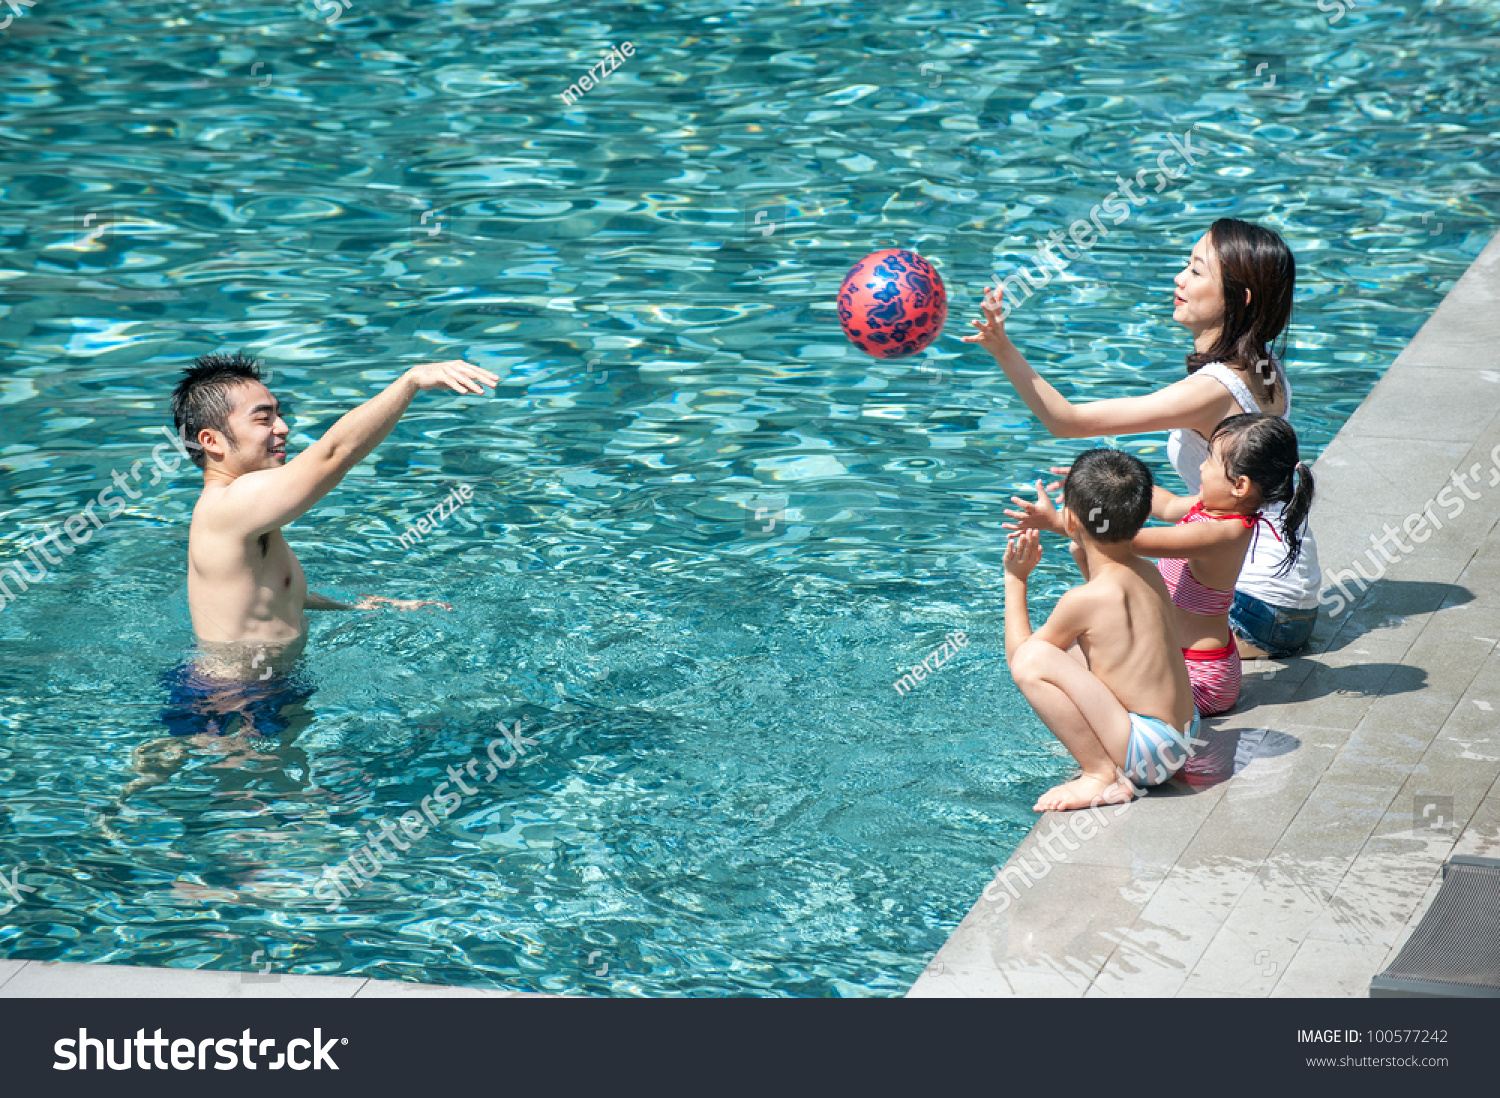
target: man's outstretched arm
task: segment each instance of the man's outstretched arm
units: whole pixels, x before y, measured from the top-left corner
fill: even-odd
[[[301,516],[330,491],[390,433],[418,391],[446,387],[462,394],[484,394],[484,386],[496,387],[499,376],[462,361],[449,361],[413,366],[377,396],[342,416],[322,437],[282,468],[261,470],[241,476],[231,487],[235,523],[248,537],[283,526]]]

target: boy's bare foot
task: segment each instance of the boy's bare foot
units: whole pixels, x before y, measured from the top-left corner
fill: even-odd
[[[1115,778],[1102,778],[1084,775],[1076,779],[1050,789],[1040,797],[1034,806],[1034,811],[1040,812],[1073,810],[1101,804],[1116,804],[1128,802],[1134,799],[1135,791],[1128,781]]]

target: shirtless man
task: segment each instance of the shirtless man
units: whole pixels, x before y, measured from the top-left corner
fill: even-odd
[[[1046,791],[1035,804],[1035,811],[1060,811],[1130,801],[1138,789],[1162,783],[1179,772],[1196,745],[1199,721],[1166,587],[1156,569],[1133,553],[1132,540],[1150,514],[1153,485],[1149,471],[1137,458],[1119,451],[1098,448],[1078,456],[1064,484],[1063,523],[1085,583],[1062,594],[1045,625],[1033,632],[1029,620],[1027,579],[1042,555],[1036,529],[1011,534],[1004,557],[1006,576],[1006,653],[1013,679],[1041,720],[1077,761],[1083,775]]]
[[[280,528],[305,514],[386,438],[419,390],[445,387],[462,394],[479,394],[499,383],[498,375],[458,360],[414,366],[375,397],[343,416],[318,440],[290,461],[285,450],[290,430],[253,360],[237,354],[203,356],[186,370],[172,397],[174,421],[191,458],[204,472],[203,490],[194,510],[189,539],[188,594],[192,620],[200,651],[195,667],[178,668],[173,702],[203,702],[207,693],[221,695],[236,682],[254,684],[291,669],[308,635],[305,610],[371,609],[384,603],[405,610],[448,604],[372,597],[350,606],[308,591],[304,572]],[[255,706],[234,706],[252,726],[260,716]],[[203,705],[188,705],[198,716]]]

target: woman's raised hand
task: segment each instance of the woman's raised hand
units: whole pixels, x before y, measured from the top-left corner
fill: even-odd
[[[972,320],[972,324],[978,331],[961,339],[965,342],[974,342],[997,354],[1009,341],[1004,329],[1003,308],[1003,290],[998,287],[987,287],[982,304],[983,320]]]

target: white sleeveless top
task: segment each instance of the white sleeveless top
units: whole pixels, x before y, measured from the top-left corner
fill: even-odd
[[[1286,557],[1285,547],[1259,523],[1260,531],[1242,568],[1235,590],[1273,605],[1291,609],[1308,609],[1317,606],[1320,577],[1316,545],[1310,524],[1304,530],[1299,555],[1291,570],[1281,577],[1276,576]],[[1192,495],[1201,490],[1200,466],[1209,454],[1208,442],[1195,429],[1173,429],[1168,436],[1167,456]],[[1194,376],[1212,377],[1224,385],[1246,413],[1260,413],[1261,409],[1241,378],[1223,363],[1215,362],[1201,367]],[[1280,417],[1286,419],[1290,412],[1292,391],[1281,364],[1273,356],[1272,360],[1286,395],[1286,410]],[[1284,506],[1273,502],[1263,509],[1264,516],[1280,531]]]

